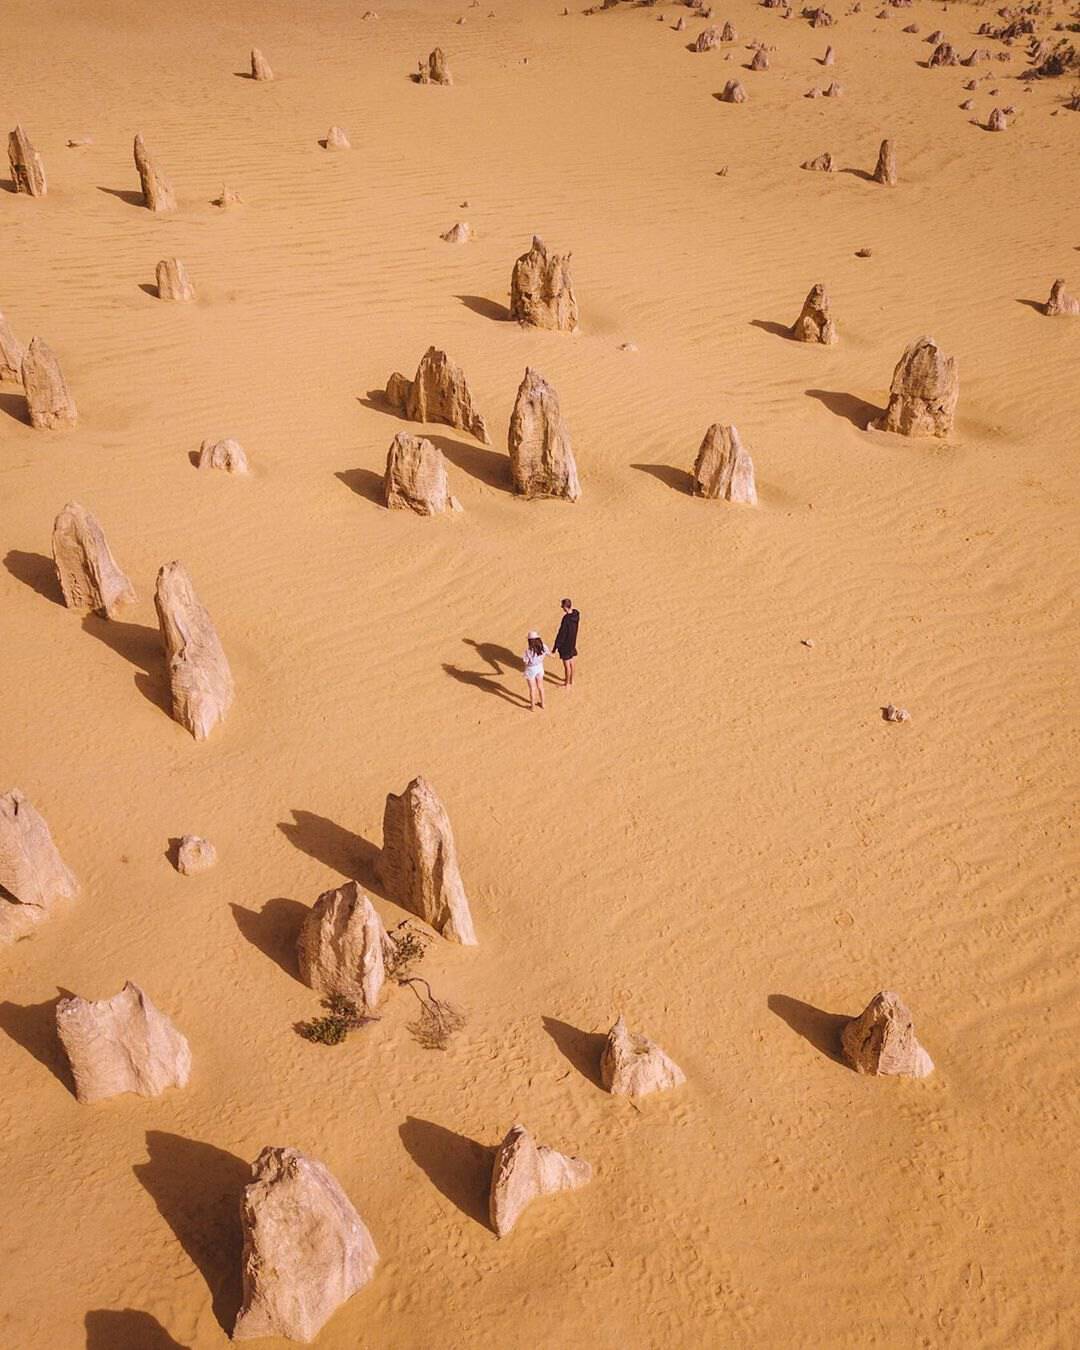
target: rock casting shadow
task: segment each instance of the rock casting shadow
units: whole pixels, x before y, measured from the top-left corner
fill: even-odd
[[[229,904],[235,921],[242,936],[258,950],[269,958],[291,977],[299,981],[299,971],[296,954],[296,943],[303,920],[310,911],[306,905],[288,898],[278,897],[266,901],[260,910],[248,909],[236,903]]]
[[[438,447],[449,462],[487,486],[512,493],[512,483],[509,456],[489,448],[477,446],[442,435],[424,432],[425,437]]]
[[[47,600],[64,607],[64,602],[53,560],[45,555],[12,549],[5,555],[4,566],[11,575]]]
[[[791,326],[767,320],[753,320],[750,325],[773,335],[792,341],[796,340],[793,336]]]
[[[601,1054],[607,1039],[605,1034],[588,1032],[551,1017],[543,1016],[542,1022],[544,1029],[562,1054],[579,1073],[598,1088],[602,1088],[600,1069]]]
[[[399,1128],[399,1136],[407,1152],[439,1191],[469,1218],[490,1229],[488,1199],[495,1149],[429,1121],[409,1116]]]
[[[685,495],[692,495],[692,481],[690,473],[685,470],[669,465],[635,463],[631,465],[632,468],[652,476],[673,490]]]
[[[191,1350],[173,1338],[155,1317],[145,1311],[128,1308],[124,1309],[103,1309],[88,1311],[85,1316],[86,1350]]]
[[[135,1177],[153,1199],[161,1215],[210,1288],[214,1314],[225,1333],[231,1333],[241,1302],[241,1271],[242,1235],[239,1210],[244,1189],[251,1179],[251,1168],[245,1160],[212,1145],[166,1132],[150,1130],[145,1137],[150,1160],[132,1167]]]
[[[847,167],[839,170],[840,174],[845,174],[856,177],[867,182],[877,182],[872,173],[859,168]]]
[[[69,1064],[56,1030],[56,1007],[60,997],[70,997],[69,991],[60,988],[57,996],[38,1004],[19,1005],[8,1001],[0,1003],[0,1027],[8,1037],[25,1050],[54,1075],[74,1097],[74,1083]]]
[[[141,190],[123,189],[114,189],[99,185],[98,190],[103,193],[114,197],[131,206],[146,209],[145,196]]]
[[[518,707],[529,707],[529,699],[523,695],[516,695],[490,675],[484,672],[468,671],[450,663],[443,663],[443,670],[458,682],[496,696]]]
[[[337,472],[334,476],[356,494],[378,506],[385,507],[384,476],[368,469],[359,468]]]
[[[376,868],[381,849],[373,843],[318,814],[293,808],[294,822],[280,822],[277,827],[296,848],[383,898],[388,898],[379,881]]]
[[[460,294],[455,296],[467,309],[481,316],[494,321],[503,322],[510,322],[510,312],[507,306],[481,296]]]
[[[823,1055],[846,1068],[850,1068],[842,1056],[840,1046],[840,1033],[851,1018],[845,1015],[828,1013],[804,1002],[785,995],[773,994],[768,996],[767,1003],[769,1010],[779,1017]]]
[[[92,614],[84,617],[82,624],[83,630],[100,641],[140,670],[134,679],[135,685],[146,698],[171,718],[171,694],[168,681],[161,635],[158,629],[139,624],[107,619]]]
[[[853,395],[840,391],[828,391],[817,389],[806,389],[806,395],[819,401],[832,413],[849,421],[860,430],[868,430],[870,421],[882,415],[885,410]]]

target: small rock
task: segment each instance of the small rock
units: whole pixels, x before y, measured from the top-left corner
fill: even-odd
[[[177,858],[177,871],[184,876],[196,875],[210,869],[217,863],[217,852],[215,846],[204,838],[189,834],[183,836],[180,841]]]
[[[835,171],[835,164],[833,156],[828,152],[802,163],[801,168],[805,170],[825,172],[831,173]]]
[[[874,181],[884,185],[895,185],[898,181],[898,176],[895,147],[892,140],[887,139],[882,141],[879,151],[879,157],[873,176]]]
[[[995,107],[992,111],[988,119],[986,126],[987,131],[1000,132],[1008,129],[1008,121],[1004,111],[1000,108]]]
[[[250,71],[252,79],[258,81],[271,81],[275,78],[272,69],[260,50],[256,48],[251,50],[250,57]]]
[[[743,103],[747,101],[747,96],[744,88],[738,80],[729,80],[725,86],[720,96],[720,101],[731,103]]]
[[[189,278],[185,264],[177,258],[168,258],[158,262],[156,270],[157,288],[159,299],[184,302],[193,302],[196,298],[195,292]]]
[[[6,894],[0,896],[0,943],[10,943],[25,935],[28,930],[46,918],[57,901],[72,898],[78,894],[80,884],[60,856],[46,822],[22,792],[17,788],[0,795],[0,886]]]
[[[872,256],[872,249],[865,247],[859,249],[855,251],[855,256],[861,258],[868,258]]]
[[[643,1035],[630,1032],[621,1014],[608,1034],[601,1058],[601,1078],[604,1086],[611,1094],[642,1097],[654,1092],[679,1086],[685,1082],[685,1074],[658,1045]]]
[[[883,719],[889,722],[899,723],[900,722],[907,722],[911,720],[910,712],[906,709],[897,706],[890,703],[882,710]]]
[[[216,469],[235,476],[242,476],[249,474],[249,465],[246,453],[238,441],[232,438],[226,438],[215,441],[209,438],[202,441],[197,459],[197,467],[201,470]]]
[[[237,205],[242,204],[243,200],[240,193],[227,186],[223,185],[222,191],[218,198],[214,199],[212,204],[222,209],[228,209]]]
[[[1044,306],[1044,313],[1049,316],[1080,314],[1080,299],[1066,292],[1064,278],[1056,278],[1052,284],[1049,297]]]
[[[384,502],[389,509],[409,509],[421,515],[429,516],[446,512],[449,502],[448,481],[444,458],[441,451],[430,440],[398,432],[389,448],[384,477]]]
[[[458,222],[439,236],[443,241],[454,244],[463,244],[471,240],[473,236],[471,226],[466,222]]]
[[[545,1146],[538,1146],[524,1125],[514,1124],[496,1151],[492,1174],[489,1198],[490,1222],[497,1236],[502,1238],[511,1232],[524,1210],[537,1196],[581,1188],[592,1179],[591,1165],[579,1158],[565,1155]]]
[[[345,132],[341,127],[335,125],[330,127],[325,140],[325,149],[332,151],[351,150],[351,144]]]
[[[796,340],[829,345],[836,343],[838,339],[838,330],[831,316],[830,300],[823,284],[818,282],[812,287],[805,300],[801,312],[791,330],[792,335]]]
[[[877,994],[859,1017],[848,1022],[841,1032],[841,1045],[844,1059],[858,1073],[878,1076],[891,1075],[920,1078],[928,1076],[934,1068],[931,1058],[915,1037],[912,1014],[897,993],[884,991]]]
[[[814,639],[805,638],[801,640],[801,645],[810,649],[813,649],[816,645]]]

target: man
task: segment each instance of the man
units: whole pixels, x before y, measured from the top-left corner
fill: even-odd
[[[564,687],[572,687],[574,682],[575,660],[577,653],[576,643],[580,616],[579,611],[572,606],[572,602],[568,597],[561,600],[562,616],[558,632],[553,645],[554,652],[561,658],[564,669]]]

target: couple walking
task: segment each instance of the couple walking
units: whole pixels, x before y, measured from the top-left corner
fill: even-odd
[[[580,615],[568,597],[561,601],[562,616],[553,649],[563,662],[565,687],[572,687],[574,682],[575,659],[577,655],[576,644]],[[544,707],[544,657],[552,652],[534,629],[527,634],[527,649],[523,654],[523,670],[529,688],[530,712],[538,706],[542,711]]]

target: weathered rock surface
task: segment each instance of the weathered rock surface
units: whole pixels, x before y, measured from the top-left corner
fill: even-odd
[[[885,991],[877,993],[859,1017],[847,1023],[841,1033],[841,1045],[844,1058],[858,1074],[895,1075],[921,1078],[929,1075],[934,1067],[929,1055],[916,1039],[911,1012],[896,993]]]
[[[8,146],[9,160],[16,193],[23,193],[36,197],[44,196],[47,192],[47,183],[40,155],[33,147],[24,129],[20,123],[9,133]]]
[[[737,429],[734,425],[713,424],[708,429],[699,449],[692,471],[692,489],[695,496],[754,505],[757,501],[753,464],[750,456],[743,446]]]
[[[173,717],[198,740],[205,739],[226,714],[234,698],[233,678],[218,636],[207,612],[195,594],[190,577],[181,563],[174,561],[162,566],[157,577],[155,603],[166,654],[171,693]]]
[[[821,155],[805,162],[800,166],[806,170],[835,173],[835,162],[833,157],[830,152],[826,152]]]
[[[297,956],[301,980],[312,989],[325,994],[338,994],[355,1002],[361,1011],[369,1014],[375,1012],[385,981],[384,951],[385,929],[369,898],[361,892],[356,882],[352,881],[322,894],[305,918],[297,940]]]
[[[415,379],[408,380],[396,370],[386,383],[386,398],[391,407],[412,422],[443,422],[452,427],[458,427],[486,445],[491,442],[486,423],[473,406],[473,400],[462,369],[436,347],[429,347],[420,359]]]
[[[896,185],[898,181],[897,165],[895,147],[892,140],[887,139],[882,141],[879,151],[879,158],[873,176],[874,181],[886,185]]]
[[[997,132],[1006,130],[1008,127],[1008,120],[1006,115],[1001,108],[995,107],[990,114],[986,125],[987,130]]]
[[[763,71],[769,69],[769,62],[767,53],[764,48],[758,47],[749,65],[749,69],[753,72]]]
[[[702,53],[717,48],[724,41],[721,29],[717,26],[710,26],[700,32],[692,45],[692,50],[696,53]]]
[[[824,55],[821,61],[822,66],[832,66],[835,62],[835,54],[834,49],[831,45],[827,45]]]
[[[198,836],[189,834],[182,837],[179,844],[177,859],[177,871],[185,876],[196,875],[211,869],[217,863],[217,852],[215,847],[210,841]]]
[[[959,57],[951,44],[946,41],[941,41],[934,49],[928,61],[928,67],[935,68],[959,65]]]
[[[270,81],[274,79],[274,75],[269,63],[258,48],[251,50],[250,59],[250,68],[251,78],[258,81]]]
[[[134,141],[134,162],[139,175],[146,206],[155,213],[169,212],[176,209],[176,198],[171,184],[154,160],[148,154],[141,134],[136,134]]]
[[[440,514],[449,508],[449,487],[444,458],[440,450],[428,439],[398,432],[389,448],[384,478],[384,498],[386,506],[391,509],[409,509],[421,515]]]
[[[800,314],[792,328],[792,335],[796,340],[831,345],[838,341],[838,330],[831,316],[830,300],[823,284],[819,282],[812,287],[805,300]]]
[[[21,382],[22,364],[26,351],[18,340],[5,316],[0,311],[0,381]]]
[[[80,888],[76,879],[59,855],[46,822],[18,788],[0,795],[0,944],[12,943],[46,918],[57,901],[74,897]]]
[[[190,1076],[191,1056],[187,1040],[139,987],[128,980],[121,991],[108,1000],[94,1001],[72,996],[60,999],[56,1008],[56,1028],[73,1073],[76,1096],[80,1102],[90,1103],[128,1092],[155,1097],[171,1087],[185,1087]]]
[[[509,425],[508,441],[514,490],[518,495],[528,498],[553,497],[576,502],[581,492],[568,428],[562,416],[557,393],[533,368],[527,368],[518,390]]]
[[[233,438],[224,438],[216,441],[208,437],[201,444],[197,459],[197,467],[201,470],[218,470],[234,475],[248,475],[249,465],[246,453],[240,443]]]
[[[77,409],[61,370],[56,355],[42,338],[33,337],[22,361],[21,377],[32,427],[43,429],[62,429],[75,427],[78,419]]]
[[[449,86],[453,84],[453,80],[449,70],[445,55],[441,48],[435,48],[425,60],[419,61],[416,82],[423,84],[435,84]]]
[[[1049,316],[1080,314],[1080,299],[1066,292],[1064,278],[1054,279],[1048,299],[1044,306],[1044,313]]]
[[[230,209],[243,203],[243,198],[239,192],[224,183],[219,197],[213,200],[212,204],[222,209]]]
[[[456,849],[450,822],[443,804],[423,777],[416,777],[401,795],[387,794],[383,821],[384,843],[377,865],[380,878],[392,900],[413,912],[449,940],[472,946],[477,943],[468,901],[459,870]]]
[[[726,44],[738,41],[738,33],[734,26],[730,21],[726,21],[721,32],[721,42]]]
[[[158,262],[156,270],[157,288],[159,299],[192,303],[196,298],[195,291],[190,281],[185,264],[177,258],[168,258]]]
[[[471,226],[466,222],[458,222],[440,235],[441,239],[446,242],[456,244],[462,244],[468,242],[472,237]]]
[[[882,709],[883,720],[893,723],[904,723],[911,720],[911,713],[905,708],[889,703]]]
[[[370,1281],[380,1256],[362,1219],[326,1165],[292,1148],[266,1147],[252,1166],[253,1181],[245,1188],[241,1216],[244,1238],[242,1263],[243,1297],[232,1335],[233,1341],[278,1336],[303,1343],[311,1343],[336,1309]]]
[[[490,1222],[497,1236],[501,1238],[509,1234],[528,1205],[539,1196],[582,1187],[592,1178],[592,1166],[582,1159],[560,1153],[546,1146],[538,1146],[527,1129],[522,1124],[514,1124],[496,1151],[489,1195]]]
[[[911,436],[946,437],[952,429],[959,392],[957,365],[955,358],[945,356],[931,337],[923,336],[912,342],[906,349],[894,370],[888,407],[884,415],[872,424],[876,429]]]
[[[744,88],[738,80],[730,80],[726,84],[720,96],[720,101],[731,103],[743,103],[747,101],[747,96]]]
[[[134,602],[136,596],[131,583],[115,562],[99,523],[83,506],[73,502],[67,504],[55,519],[52,536],[52,552],[58,578],[66,605],[76,610],[111,617],[120,605]]]
[[[601,1078],[604,1086],[611,1094],[639,1097],[658,1091],[676,1087],[685,1082],[685,1074],[656,1043],[643,1035],[630,1032],[621,1014],[609,1033],[601,1057]]]
[[[834,80],[823,90],[823,97],[830,98],[836,98],[842,96],[844,87]]]
[[[578,307],[569,266],[571,254],[549,254],[546,245],[538,236],[534,236],[530,250],[515,261],[511,282],[510,318],[522,324],[557,331],[575,331],[578,326]]]
[[[335,125],[330,128],[327,134],[325,148],[329,150],[346,150],[351,149],[351,144],[345,131],[340,127]]]

